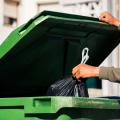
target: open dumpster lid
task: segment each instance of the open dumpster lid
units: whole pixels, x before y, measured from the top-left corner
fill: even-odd
[[[97,18],[88,17],[61,13],[45,11],[40,14],[29,21],[25,24],[19,27],[12,32],[3,43],[0,47],[0,74],[1,78],[0,91],[0,96],[29,96],[44,95],[49,85],[53,83],[54,81],[59,79],[64,76],[70,74],[73,67],[81,62],[82,58],[82,52],[85,47],[89,49],[88,53],[89,57],[87,64],[98,66],[111,52],[118,44],[120,40],[120,33],[116,27],[100,22],[99,22]]]

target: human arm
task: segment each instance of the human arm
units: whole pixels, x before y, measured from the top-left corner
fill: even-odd
[[[117,82],[119,81],[120,83],[120,68],[108,67],[97,67],[84,64],[81,64],[77,65],[77,66],[73,68],[72,72],[73,76],[75,76],[77,79],[91,77],[97,77],[110,80],[110,81]],[[117,26],[120,30],[120,21],[109,13],[110,12],[102,12],[99,17],[99,20],[102,21],[106,22],[112,25]]]
[[[112,82],[120,82],[120,68],[108,67],[100,67],[99,70],[99,78],[102,79],[107,79]]]
[[[99,77],[101,79],[108,79],[109,81],[116,82],[120,82],[120,68],[108,67],[98,67],[92,66],[85,64],[81,64],[77,65],[77,66],[73,68],[72,72],[73,76],[74,76],[78,79],[83,78],[95,77]]]

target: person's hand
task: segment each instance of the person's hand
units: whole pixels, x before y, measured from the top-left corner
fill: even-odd
[[[120,25],[120,21],[118,19],[111,15],[111,13],[107,12],[102,12],[99,17],[99,20],[102,21],[103,21],[115,26],[119,26]]]
[[[99,68],[97,67],[92,66],[85,64],[81,64],[77,65],[77,66],[73,68],[72,72],[73,76],[77,78],[78,79],[83,78],[94,77],[98,77],[99,75]]]

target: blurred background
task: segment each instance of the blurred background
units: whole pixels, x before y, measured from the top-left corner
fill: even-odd
[[[0,44],[2,43],[12,30],[16,28],[18,26],[26,22],[31,18],[37,14],[44,10],[49,10],[53,11],[69,13],[74,14],[87,16],[98,17],[100,13],[104,11],[108,11],[114,15],[115,17],[120,18],[120,0],[0,0]],[[103,96],[120,96],[120,84],[114,83],[112,83],[106,80],[103,80],[98,82],[98,84],[102,84],[99,86],[89,87],[89,93],[90,97]],[[109,66],[120,67],[120,47],[118,44],[118,46],[101,65],[102,66]]]

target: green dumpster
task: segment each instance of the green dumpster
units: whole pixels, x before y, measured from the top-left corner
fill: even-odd
[[[96,99],[71,97],[35,97],[38,96],[45,96],[47,90],[49,86],[57,80],[67,75],[71,74],[71,70],[75,65],[79,64],[82,59],[82,52],[85,48],[89,49],[88,55],[89,57],[87,64],[98,66],[111,52],[120,42],[120,31],[115,27],[101,22],[96,18],[61,13],[46,11],[44,11],[30,20],[26,24],[22,25],[12,32],[7,38],[0,46],[0,76],[1,80],[0,85],[0,120],[56,120],[69,120],[73,119],[77,120],[82,119],[93,120],[100,119],[120,119],[119,111],[120,105],[120,101],[115,99],[111,100],[103,98]]]
[[[22,98],[1,98],[0,101],[0,120],[120,120],[120,100],[114,100],[99,98],[90,98],[70,97],[28,97],[24,98],[20,97]]]

